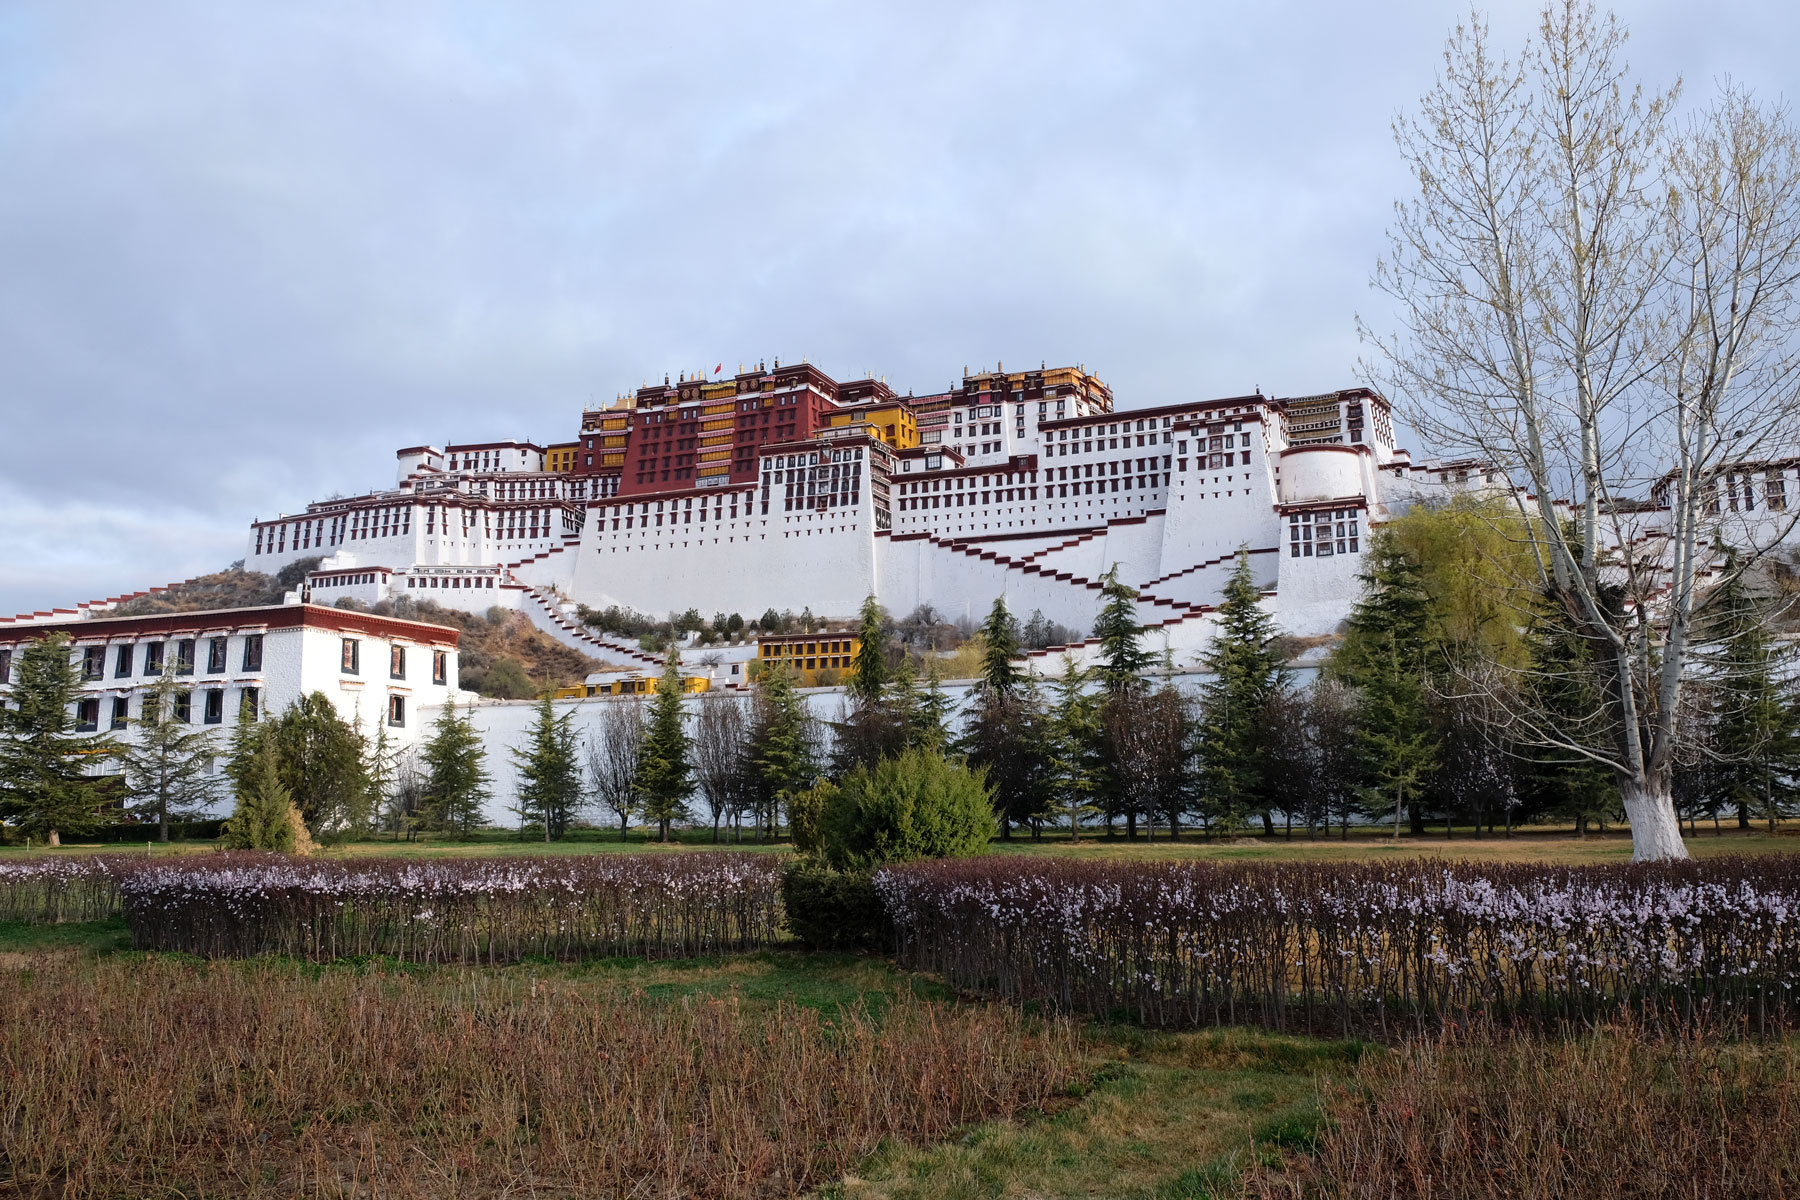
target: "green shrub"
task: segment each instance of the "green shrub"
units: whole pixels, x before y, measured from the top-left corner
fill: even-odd
[[[824,810],[837,793],[837,787],[828,780],[821,780],[810,789],[793,795],[788,804],[788,829],[793,846],[799,853],[816,856],[822,851],[821,826]]]
[[[897,757],[853,770],[821,800],[817,838],[820,853],[828,865],[840,871],[868,871],[885,863],[973,854],[987,846],[996,826],[984,774],[925,750],[909,750]]]
[[[787,925],[792,933],[810,949],[885,950],[893,946],[893,928],[868,871],[840,872],[810,858],[791,862],[784,870],[781,887]]]

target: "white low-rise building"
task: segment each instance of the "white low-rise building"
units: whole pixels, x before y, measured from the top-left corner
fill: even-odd
[[[457,629],[307,603],[281,605],[140,616],[49,617],[0,623],[0,700],[10,696],[20,653],[32,642],[55,633],[67,635],[83,688],[74,715],[81,731],[117,731],[128,738],[148,695],[171,663],[182,686],[176,706],[194,725],[218,729],[221,750],[241,715],[277,714],[303,694],[318,692],[330,699],[341,717],[372,739],[384,728],[391,743],[404,746],[421,738],[425,710],[436,710],[457,697]]]

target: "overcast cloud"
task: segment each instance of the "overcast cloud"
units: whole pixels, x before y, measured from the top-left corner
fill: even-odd
[[[48,607],[186,577],[241,558],[249,520],[390,482],[395,447],[425,441],[574,437],[581,409],[662,374],[805,356],[839,379],[874,371],[902,390],[944,388],[968,365],[1085,362],[1112,385],[1122,408],[1252,389],[1295,395],[1355,381],[1354,315],[1385,311],[1366,285],[1391,204],[1406,182],[1387,137],[1390,118],[1429,86],[1455,3],[1191,5],[762,5],[117,3],[0,3],[0,386],[7,438],[0,473],[0,611]],[[1766,95],[1794,94],[1795,5],[1625,3],[1633,63],[1649,83],[1683,75],[1698,94],[1726,71]],[[1511,44],[1524,35],[1531,10],[1509,6],[1492,17]]]

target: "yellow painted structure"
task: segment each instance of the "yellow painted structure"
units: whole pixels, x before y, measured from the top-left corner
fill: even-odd
[[[659,676],[633,674],[619,678],[568,686],[555,690],[554,699],[575,699],[606,696],[629,695],[649,695],[655,692]],[[711,680],[706,676],[683,677],[683,693],[698,694],[710,691]]]
[[[572,472],[576,464],[576,453],[580,446],[580,442],[569,442],[549,446],[546,450],[545,469],[549,472]]]
[[[845,410],[828,412],[829,428],[855,427],[879,438],[895,449],[907,449],[919,445],[919,432],[914,414],[910,406],[897,402],[863,406]]]
[[[821,633],[780,635],[762,635],[758,640],[758,661],[766,671],[777,665],[785,668],[800,687],[821,686],[847,678],[860,648],[860,639],[853,631],[830,631]],[[828,671],[834,673],[821,680],[821,674]]]

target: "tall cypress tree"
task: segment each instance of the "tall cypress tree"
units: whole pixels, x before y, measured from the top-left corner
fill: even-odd
[[[948,725],[954,702],[942,690],[942,669],[939,661],[934,655],[927,658],[926,671],[927,686],[919,698],[910,722],[909,744],[913,747],[941,753],[950,739]]]
[[[1735,806],[1739,829],[1748,829],[1753,814],[1764,816],[1772,830],[1780,806],[1780,766],[1789,717],[1777,678],[1782,656],[1777,650],[1763,612],[1746,590],[1741,573],[1732,570],[1709,606],[1715,613],[1702,632],[1711,646],[1706,658],[1715,681],[1711,716],[1713,751],[1717,758],[1714,776],[1721,792],[1716,800]]]
[[[573,709],[558,716],[548,695],[538,702],[527,746],[510,750],[518,769],[517,806],[522,826],[538,825],[546,842],[562,839],[582,804],[582,777],[573,723]]]
[[[1071,842],[1079,840],[1081,823],[1098,810],[1095,801],[1105,782],[1104,730],[1101,721],[1099,700],[1088,690],[1090,676],[1071,655],[1065,657],[1064,673],[1053,684],[1055,698],[1046,722],[1048,755],[1047,773],[1052,802],[1069,820]]]
[[[453,704],[445,704],[420,755],[425,768],[424,805],[429,827],[470,839],[484,822],[483,803],[488,797],[491,780],[485,765],[485,751],[467,713],[459,715]]]
[[[45,838],[52,845],[59,845],[61,835],[89,833],[101,824],[96,780],[84,772],[87,767],[105,761],[116,749],[109,738],[79,732],[73,709],[80,697],[80,675],[71,657],[68,636],[59,631],[27,645],[13,665],[14,677],[9,704],[0,705],[0,815],[29,835]]]
[[[856,703],[867,705],[878,704],[882,699],[889,675],[886,659],[886,644],[883,615],[875,597],[871,593],[863,603],[860,615],[859,646],[847,691]]]
[[[1010,696],[1017,690],[1019,683],[1019,672],[1013,661],[1019,657],[1019,636],[1017,623],[1007,608],[1004,595],[996,598],[981,631],[984,639],[982,670],[982,678],[987,687],[1002,696]]]
[[[817,773],[806,713],[787,670],[774,664],[758,678],[750,756],[759,823],[771,837],[780,820],[779,815],[795,795],[813,786]]]
[[[174,698],[182,686],[175,675],[176,665],[172,658],[144,701],[144,712],[135,723],[135,738],[124,744],[118,754],[133,812],[156,819],[160,842],[168,842],[170,821],[193,818],[206,811],[223,793],[225,780],[213,770],[219,749],[211,729],[193,727],[179,712]]]
[[[1210,811],[1229,828],[1259,813],[1267,833],[1272,830],[1265,774],[1269,733],[1266,718],[1270,704],[1288,684],[1288,674],[1273,617],[1262,607],[1260,592],[1254,581],[1247,548],[1240,548],[1234,570],[1225,586],[1217,613],[1214,637],[1201,661],[1210,678],[1203,687],[1199,728],[1201,743],[1201,779]]]
[[[237,781],[236,808],[223,827],[223,844],[231,848],[294,853],[299,847],[297,838],[305,833],[305,827],[280,776],[278,759],[273,740],[266,737],[247,736],[236,742],[243,757],[234,759],[232,774]]]
[[[671,823],[688,818],[687,802],[694,789],[690,757],[690,742],[684,726],[682,710],[683,685],[677,652],[672,648],[651,704],[646,733],[638,765],[637,791],[643,799],[643,815],[658,824],[661,841],[668,842]]]
[[[1355,730],[1369,795],[1398,800],[1410,814],[1414,833],[1423,832],[1422,794],[1439,757],[1439,737],[1432,724],[1428,698],[1432,667],[1427,631],[1431,606],[1417,562],[1386,534],[1376,533],[1370,544],[1363,594],[1352,609],[1343,643],[1328,664],[1330,675],[1356,689]]]
[[[1139,623],[1136,604],[1139,592],[1118,580],[1119,565],[1115,563],[1101,578],[1102,607],[1093,627],[1093,635],[1100,645],[1098,675],[1103,690],[1110,696],[1116,696],[1139,685],[1143,675],[1153,664],[1153,655],[1142,647],[1143,626]]]

